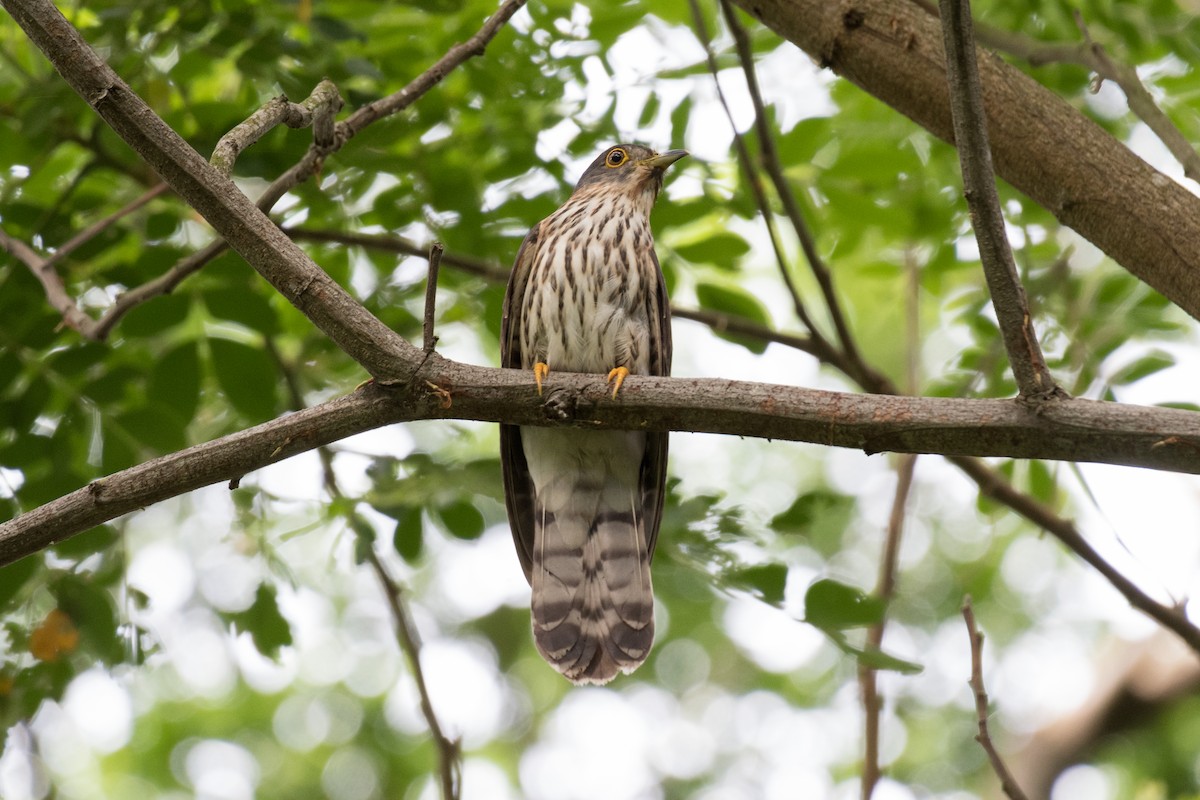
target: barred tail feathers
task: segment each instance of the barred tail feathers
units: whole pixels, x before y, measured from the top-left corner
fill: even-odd
[[[644,518],[633,465],[641,464],[640,453],[629,452],[644,447],[644,434],[599,433],[580,444],[576,431],[571,438],[535,435],[525,446],[536,488],[532,582],[532,610],[534,637],[539,651],[549,663],[574,683],[604,684],[621,672],[630,672],[644,661],[654,640],[653,597]]]

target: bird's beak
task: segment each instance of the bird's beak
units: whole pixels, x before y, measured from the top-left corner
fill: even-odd
[[[642,161],[641,164],[645,166],[657,169],[664,170],[671,165],[680,159],[688,155],[686,150],[679,149],[677,150],[671,150],[661,154],[656,155]]]

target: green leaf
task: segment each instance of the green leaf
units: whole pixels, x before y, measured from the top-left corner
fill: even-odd
[[[407,562],[411,564],[416,562],[421,555],[423,543],[423,534],[422,513],[420,507],[412,506],[406,506],[387,512],[397,520],[393,537],[393,544],[398,554]]]
[[[737,260],[749,252],[750,246],[743,238],[731,233],[725,232],[708,235],[692,243],[674,247],[676,253],[690,262],[710,264],[729,270],[735,269]]]
[[[204,294],[205,304],[210,314],[215,318],[233,321],[253,330],[269,335],[276,334],[279,330],[278,320],[274,309],[262,294],[250,287],[223,287],[208,290]]]
[[[741,588],[749,591],[765,602],[777,606],[782,606],[787,575],[787,567],[777,562],[736,568],[724,574],[724,578],[731,588]]]
[[[1172,356],[1164,351],[1155,351],[1122,368],[1112,375],[1109,382],[1114,386],[1127,385],[1175,365],[1176,361]]]
[[[97,585],[83,576],[71,574],[61,576],[51,584],[51,591],[57,601],[58,606],[68,615],[81,633],[80,647],[90,653],[94,653],[102,662],[113,664],[122,660],[124,648],[118,634],[118,622],[115,603],[108,590]]]
[[[856,588],[831,579],[820,579],[810,586],[805,597],[805,620],[816,627],[829,631],[839,631],[843,629],[868,626],[880,622],[883,618],[885,607],[880,599],[868,595]]]
[[[246,418],[257,421],[271,418],[275,415],[277,407],[277,370],[273,362],[263,350],[222,338],[209,339],[209,347],[215,373],[222,390],[233,406]]]
[[[188,342],[169,351],[155,362],[150,378],[148,394],[154,404],[170,407],[187,423],[195,417],[200,400],[200,366],[198,350],[194,342]]]
[[[696,287],[697,297],[702,308],[723,313],[735,318],[747,320],[770,328],[770,320],[765,308],[754,296],[742,289],[705,282],[701,282]],[[718,332],[718,336],[731,342],[739,344],[757,354],[764,353],[768,344],[760,339]]]
[[[457,538],[468,539],[476,539],[483,533],[485,526],[483,515],[479,511],[470,501],[463,499],[458,499],[436,509],[436,514],[449,533]]]
[[[249,633],[258,651],[264,655],[273,659],[277,659],[280,648],[291,645],[293,641],[290,626],[279,610],[275,586],[263,582],[258,586],[253,604],[244,611],[222,615],[239,631]]]
[[[0,569],[0,608],[6,607],[8,603],[20,590],[29,579],[37,572],[43,560],[35,554],[27,556]]]

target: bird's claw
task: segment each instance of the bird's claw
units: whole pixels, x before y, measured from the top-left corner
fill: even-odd
[[[607,377],[606,383],[614,383],[612,397],[615,400],[622,385],[624,380],[630,373],[628,369],[622,366],[612,368]]]
[[[533,369],[538,395],[542,396],[543,392],[542,385],[543,380],[548,374],[550,370],[548,364],[539,361],[534,365]]]

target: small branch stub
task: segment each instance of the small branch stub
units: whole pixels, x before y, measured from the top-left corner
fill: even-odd
[[[440,242],[434,242],[431,247],[428,259],[428,270],[423,323],[423,349],[426,354],[432,353],[437,343],[437,338],[434,334],[434,320],[436,309],[436,293],[438,273],[442,256],[444,251],[444,245]]]

